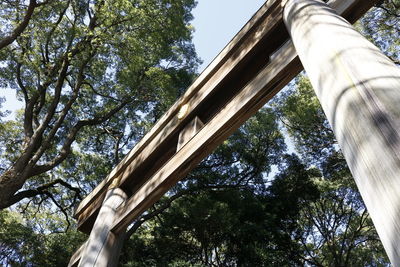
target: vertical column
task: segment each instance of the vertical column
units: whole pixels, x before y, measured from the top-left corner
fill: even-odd
[[[284,21],[291,35],[294,45],[332,127],[366,205],[393,266],[400,266],[400,69],[354,29],[351,25],[320,0],[287,0],[284,10]]]
[[[98,216],[88,239],[86,246],[82,252],[80,261],[78,267],[112,267],[118,265],[119,254],[123,244],[125,231],[120,234],[116,234],[110,231],[115,215],[117,208],[123,204],[127,198],[126,194],[120,188],[113,188],[108,191],[104,200]]]

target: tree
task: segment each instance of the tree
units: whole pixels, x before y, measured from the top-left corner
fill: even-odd
[[[320,198],[304,204],[300,212],[299,221],[299,233],[298,240],[304,252],[302,256],[304,262],[316,266],[388,266],[389,263],[381,243],[343,156],[340,151],[332,132],[315,95],[308,79],[304,76],[299,76],[296,85],[283,94],[276,102],[276,107],[282,118],[282,124],[294,140],[296,147],[302,158],[309,165],[310,170],[315,168],[314,184],[319,188]]]
[[[400,0],[383,0],[373,9],[362,18],[357,25],[359,30],[394,62],[395,64],[400,65],[400,16]]]
[[[46,215],[40,214],[36,220],[41,220],[47,224],[47,229],[40,229],[36,228],[38,223],[31,224],[27,219],[22,217],[19,213],[2,209],[0,212],[0,265],[5,266],[67,266],[70,257],[78,245],[83,242],[85,238],[83,234],[75,231],[70,231],[66,233],[62,232],[64,226],[62,221],[57,220],[57,216]]]
[[[271,109],[263,109],[195,169],[190,176],[173,189],[147,213],[134,224],[128,234],[134,234],[127,242],[121,261],[127,266],[141,266],[145,265],[158,266],[263,266],[267,263],[274,264],[291,264],[299,262],[298,257],[299,252],[297,243],[292,240],[297,224],[296,219],[299,214],[301,203],[317,197],[318,192],[310,180],[311,176],[296,156],[286,156],[283,164],[282,158],[285,148],[283,137],[278,128],[278,119]],[[271,171],[272,165],[282,164],[280,175],[270,183],[267,177]],[[136,227],[140,223],[141,228]]]
[[[338,177],[333,181],[324,177],[319,177],[314,181],[320,191],[321,197],[312,203],[308,203],[302,209],[299,223],[302,233],[299,239],[300,243],[305,255],[303,260],[314,266],[388,266],[390,265],[370,217],[360,197],[354,188],[345,182],[351,181],[352,177]]]
[[[39,3],[35,0],[30,0],[27,7],[25,7],[25,3],[17,0],[18,1],[8,1],[8,3],[0,3],[0,10],[2,10],[2,14],[6,19],[2,20],[3,25],[8,25],[3,27],[1,31],[3,37],[0,40],[0,50],[15,41],[22,33],[26,29],[35,10],[39,7],[46,4],[46,1]],[[17,22],[17,26],[13,29],[9,30],[7,26],[12,25],[11,21]],[[21,13],[22,13],[21,9],[26,9],[25,14],[21,20]],[[11,15],[15,18],[10,19]],[[3,28],[5,31],[3,32]]]
[[[317,164],[321,159],[331,154],[337,150],[337,143],[335,139],[334,134],[328,122],[317,98],[314,92],[310,82],[306,76],[301,75],[296,78],[294,85],[282,93],[278,98],[274,100],[274,104],[284,128],[293,140],[297,150],[300,154],[302,158],[310,164]]]
[[[64,163],[70,166],[65,160],[75,154],[88,157],[101,157],[109,168],[118,161],[121,157],[144,132],[136,129],[146,114],[155,121],[186,87],[192,80],[197,61],[191,42],[190,13],[195,4],[193,0],[145,0],[130,1],[126,0],[70,1],[47,1],[40,4],[32,1],[36,11],[31,14],[23,31],[19,31],[14,43],[0,50],[0,86],[15,89],[18,96],[26,105],[15,120],[2,123],[0,146],[5,148],[1,156],[0,197],[0,208],[8,207],[24,199],[39,196],[51,199],[55,187],[62,187],[79,197],[78,190],[74,181],[60,175],[59,166]],[[25,1],[14,1],[1,2],[7,12],[2,12],[2,21],[7,21],[7,25],[18,25]],[[98,153],[103,148],[110,152]]]
[[[272,107],[261,110],[205,160],[188,176],[130,226],[121,260],[122,266],[389,266],[388,260],[330,128],[306,77],[300,76],[292,86],[277,99]],[[19,203],[17,209],[21,214],[12,210],[0,211],[0,263],[16,266],[63,266],[84,236],[69,229],[69,210],[81,194],[85,194],[101,180],[118,160],[143,134],[184,89],[193,77],[193,68],[196,64],[188,39],[190,32],[185,25],[190,17],[191,1],[117,1],[113,5],[105,1],[79,5],[75,2],[52,2],[40,7],[48,19],[41,19],[33,15],[28,26],[12,44],[0,50],[1,57],[9,69],[4,71],[1,81],[17,90],[21,99],[25,98],[23,87],[19,87],[18,78],[13,84],[13,77],[20,77],[29,99],[35,96],[36,82],[47,75],[41,57],[46,58],[46,42],[49,46],[50,56],[48,71],[53,69],[58,58],[62,64],[47,87],[42,108],[39,96],[32,109],[32,130],[37,131],[35,117],[42,124],[55,97],[55,90],[64,62],[69,64],[59,102],[40,142],[41,146],[54,128],[64,109],[71,99],[82,69],[82,82],[77,96],[48,148],[36,164],[40,167],[57,156],[64,143],[66,134],[81,120],[89,121],[120,107],[119,111],[101,124],[82,127],[76,135],[67,158],[49,171],[29,178],[21,192],[32,192],[33,197]],[[23,151],[26,112],[22,111],[15,121],[0,121],[2,157],[0,163],[4,173],[8,165],[17,160]],[[376,25],[372,14],[360,24],[360,30],[386,27],[397,17],[396,1],[385,1],[379,8],[372,11],[382,21]],[[392,59],[397,57],[396,41],[389,40],[388,36],[398,34],[387,27],[381,47],[393,47]],[[295,145],[297,155],[287,154],[282,128],[286,130]],[[182,32],[173,32],[170,40],[168,32],[158,25],[159,19],[172,29],[167,22],[177,23]],[[186,15],[175,21],[172,14],[159,18],[166,11]],[[29,35],[38,25],[43,26],[43,32]],[[173,3],[187,7],[182,14],[176,5],[170,10]],[[73,36],[70,48],[60,45]],[[74,46],[80,50],[69,59],[68,51],[74,51]],[[130,9],[125,9],[124,3],[136,4]],[[374,35],[375,41],[382,41],[380,36]],[[383,13],[389,7],[390,17]],[[79,21],[74,14],[83,14]],[[126,47],[135,53],[127,54]],[[19,75],[17,63],[21,63]],[[166,46],[175,45],[172,50]]]

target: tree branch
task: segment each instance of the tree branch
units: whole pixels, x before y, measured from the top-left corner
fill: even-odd
[[[377,7],[383,10],[388,14],[391,16],[393,16],[397,18],[400,18],[400,14],[397,14],[388,9],[387,7],[383,6],[383,3],[382,5],[378,5]],[[399,8],[395,6],[397,5],[392,4],[397,8]]]
[[[38,147],[37,143],[41,139],[43,134],[49,123],[53,117],[57,106],[60,100],[62,88],[66,77],[69,65],[69,61],[67,56],[64,56],[61,66],[61,69],[56,82],[55,87],[55,91],[54,95],[53,100],[50,104],[47,114],[42,122],[33,134],[29,145],[29,149],[26,152],[30,154],[34,152]],[[49,77],[49,80],[45,82],[45,85],[40,86],[39,90],[41,94],[45,93],[46,87],[52,83]],[[52,74],[58,69],[57,64],[53,67]]]
[[[66,226],[65,233],[68,230],[71,224],[69,220],[69,216],[65,209],[60,205],[51,193],[46,191],[46,192],[43,193],[52,200],[52,201],[59,209],[64,215],[67,223],[67,228]]]
[[[29,102],[29,98],[27,90],[25,86],[22,81],[21,76],[21,69],[22,65],[21,63],[17,63],[16,73],[17,83],[23,93],[25,101],[25,103],[27,103]]]
[[[108,98],[115,101],[121,101],[121,100],[116,98],[109,95],[106,95],[99,92],[94,88],[92,84],[86,81],[85,80],[84,84],[89,86],[89,87],[95,94],[105,98]]]
[[[17,63],[16,70],[16,77],[17,83],[19,87],[23,93],[25,102],[24,123],[24,127],[25,141],[28,143],[33,134],[33,113],[34,107],[38,99],[39,96],[36,92],[30,99],[28,93],[28,92],[25,86],[22,81],[21,74],[21,69],[22,65],[21,63]]]
[[[118,106],[107,113],[103,116],[87,120],[82,120],[77,122],[74,127],[71,128],[68,134],[59,154],[53,160],[42,165],[34,166],[29,176],[31,177],[45,172],[57,166],[70,154],[71,150],[71,146],[75,139],[78,133],[83,127],[87,126],[91,126],[100,124],[106,121],[116,114],[119,111],[130,102],[130,100],[126,100]],[[40,158],[34,157],[31,161],[37,162]]]
[[[61,113],[48,134],[46,138],[41,145],[40,149],[37,151],[32,159],[35,163],[43,154],[50,146],[53,140],[55,135],[61,126],[64,120],[72,106],[75,102],[78,96],[79,91],[83,83],[84,77],[84,70],[90,60],[92,56],[91,55],[82,63],[80,67],[78,72],[76,82],[73,91],[73,95],[65,105],[61,112]]]
[[[36,0],[30,0],[28,8],[26,13],[25,16],[20,24],[15,28],[11,34],[5,37],[1,40],[0,41],[0,50],[15,41],[26,28],[28,25],[34,11],[34,10],[37,6]]]
[[[66,5],[64,9],[60,12],[58,19],[54,24],[54,25],[50,31],[47,37],[46,43],[45,45],[45,49],[46,61],[49,62],[49,44],[53,34],[58,26],[62,20],[62,19],[66,12],[70,4],[70,0],[68,0]]]
[[[19,192],[13,196],[11,198],[8,204],[8,206],[10,206],[26,198],[31,198],[40,195],[44,195],[48,193],[48,189],[52,188],[59,184],[69,189],[70,190],[75,192],[75,195],[77,195],[79,199],[83,199],[80,195],[81,191],[79,188],[73,186],[61,179],[56,179],[56,180],[40,186],[34,189],[31,189]]]

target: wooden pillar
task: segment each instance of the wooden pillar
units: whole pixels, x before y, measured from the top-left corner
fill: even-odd
[[[104,200],[98,216],[91,232],[85,248],[82,252],[78,267],[112,267],[118,265],[118,260],[121,248],[122,248],[124,239],[125,231],[117,234],[110,231],[111,226],[113,222],[117,208],[124,204],[127,197],[123,190],[117,188],[113,188],[108,191]]]
[[[298,54],[332,127],[366,205],[393,266],[400,266],[400,118],[400,69],[360,34],[343,18],[338,15],[323,2],[315,0],[287,0],[284,10],[284,20]]]

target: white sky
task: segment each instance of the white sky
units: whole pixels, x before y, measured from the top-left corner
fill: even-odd
[[[199,71],[202,71],[218,54],[254,14],[265,2],[265,0],[198,0],[197,7],[193,10],[194,19],[192,23],[195,26],[194,39],[193,39],[198,55],[204,62]]]

